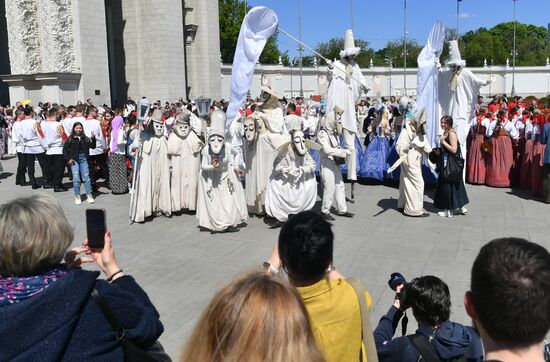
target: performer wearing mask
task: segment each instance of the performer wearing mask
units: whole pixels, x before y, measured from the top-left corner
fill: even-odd
[[[47,112],[47,116],[46,120],[41,122],[41,127],[44,133],[46,142],[48,149],[46,152],[47,164],[47,169],[45,177],[47,177],[47,184],[44,185],[44,188],[54,188],[54,192],[60,192],[69,190],[62,185],[63,172],[65,165],[65,161],[63,155],[63,147],[64,143],[67,139],[66,133],[62,125],[57,120],[58,113],[55,109],[51,109]]]
[[[325,220],[335,220],[329,213],[335,198],[336,208],[339,216],[352,217],[355,215],[347,210],[345,194],[345,187],[340,168],[340,165],[345,162],[345,158],[351,154],[350,149],[341,149],[339,140],[342,130],[341,117],[344,112],[340,107],[335,106],[327,115],[324,121],[324,126],[318,133],[318,142],[322,147],[320,156],[321,170],[321,179],[323,187],[323,195],[321,212]]]
[[[244,171],[235,164],[235,157],[237,153],[232,148],[231,144],[225,141],[225,130],[226,114],[220,110],[216,110],[210,115],[211,126],[208,132],[208,146],[203,148],[197,202],[197,217],[200,227],[209,230],[213,233],[220,232],[238,232],[238,226],[246,221],[248,216],[244,191],[241,183],[237,176],[244,176]]]
[[[196,207],[198,183],[198,179],[200,172],[200,152],[205,145],[191,129],[190,121],[191,117],[191,112],[185,110],[176,116],[173,130],[168,139],[168,153],[170,157],[172,166],[171,181],[171,202],[172,212],[179,212],[183,210],[194,212]]]
[[[274,168],[266,192],[266,213],[278,221],[274,226],[280,226],[288,220],[289,215],[296,214],[311,209],[315,204],[317,193],[317,183],[315,177],[315,162],[309,153],[308,148],[315,147],[318,151],[321,147],[306,139],[302,130],[298,127],[291,132],[291,141],[279,147],[279,156],[275,159]]]
[[[258,148],[259,126],[261,121],[258,115],[253,113],[245,119],[243,123],[244,139],[243,151],[245,162],[245,168],[246,172],[245,177],[245,196],[248,209],[250,213],[259,215],[263,213],[261,194],[258,190],[258,172],[260,172],[261,165],[259,163],[261,160],[257,153]]]
[[[164,136],[164,129],[162,121],[162,112],[157,108],[153,113],[147,125],[147,129],[141,132],[138,143],[135,148],[139,150],[136,160],[136,180],[130,207],[130,217],[131,221],[140,222],[144,222],[147,217],[160,215],[171,216],[170,187],[170,168],[167,150],[167,142]]]
[[[357,179],[357,164],[360,164],[360,160],[357,155],[361,156],[362,150],[357,134],[357,124],[355,106],[359,100],[362,91],[368,92],[365,79],[359,67],[354,59],[360,52],[360,47],[355,47],[353,34],[352,30],[346,30],[344,40],[344,48],[340,53],[340,60],[333,63],[329,61],[329,72],[327,77],[330,82],[327,95],[327,110],[332,111],[336,105],[340,107],[344,110],[342,117],[344,147],[350,152],[346,159],[347,171],[347,178],[352,181],[351,188],[352,202],[354,197],[354,184]]]

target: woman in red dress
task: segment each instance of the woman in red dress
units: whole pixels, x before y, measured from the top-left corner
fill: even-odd
[[[508,115],[506,110],[502,109],[498,111],[497,120],[493,120],[489,129],[488,136],[492,137],[492,154],[487,158],[486,177],[486,184],[495,187],[510,187],[510,178],[513,165],[513,157],[512,138],[516,142],[519,136],[518,131],[508,119]]]
[[[487,154],[481,150],[481,144],[485,141],[487,129],[490,127],[490,120],[486,118],[487,112],[487,108],[481,107],[478,114],[470,123],[470,141],[468,149],[467,164],[467,182],[473,184],[485,184],[486,174],[486,162]]]
[[[533,128],[532,119],[532,115],[527,110],[527,115],[522,116],[525,124],[524,131],[525,142],[524,151],[521,159],[520,172],[520,187],[523,189],[531,189],[532,166],[533,146],[532,134]]]
[[[525,148],[525,128],[524,119],[519,113],[519,106],[514,106],[510,112],[510,118],[513,125],[515,126],[519,133],[519,138],[517,143],[513,147],[513,155],[514,165],[512,170],[511,185],[515,187],[520,185],[521,163],[523,156]]]
[[[531,172],[532,170],[531,184],[533,196],[542,196],[543,168],[543,160],[545,148],[545,145],[540,143],[540,137],[543,130],[544,124],[544,117],[541,113],[541,109],[534,109],[533,134],[533,148],[532,165]]]

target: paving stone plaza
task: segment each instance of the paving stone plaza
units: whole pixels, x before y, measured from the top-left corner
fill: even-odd
[[[335,217],[334,230],[336,238],[335,253],[335,266],[346,276],[355,276],[362,280],[373,297],[374,305],[371,321],[374,326],[392,303],[393,293],[386,284],[391,272],[400,271],[407,278],[431,274],[442,278],[450,287],[453,305],[451,319],[463,323],[470,323],[463,306],[463,296],[469,285],[470,268],[481,246],[495,237],[510,236],[522,237],[550,248],[550,206],[531,198],[528,192],[467,185],[470,202],[468,215],[446,219],[433,214],[429,217],[420,219],[404,217],[396,210],[398,193],[397,188],[381,185],[357,185],[356,190],[356,202],[348,208],[357,215],[352,219]],[[13,198],[43,192],[54,195],[61,204],[75,231],[75,247],[85,239],[85,208],[90,207],[105,208],[116,254],[122,268],[134,277],[149,295],[159,312],[165,328],[161,341],[170,355],[177,358],[199,315],[216,291],[239,273],[260,269],[263,261],[267,259],[278,236],[278,229],[270,229],[261,218],[249,218],[247,226],[237,233],[213,234],[198,231],[196,216],[185,215],[169,218],[159,217],[149,222],[129,226],[128,217],[129,195],[97,194],[95,205],[75,205],[72,192],[55,193],[51,190],[33,190],[29,187],[15,187],[14,174],[17,162],[16,158],[1,161],[5,171],[0,176],[0,202],[5,202]],[[428,211],[433,211],[431,190],[426,190],[425,206]],[[408,331],[416,328],[412,316]],[[99,191],[108,192],[104,187]]]

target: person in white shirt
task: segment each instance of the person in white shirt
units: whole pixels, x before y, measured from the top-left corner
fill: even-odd
[[[35,160],[39,160],[38,161],[42,170],[42,175],[46,176],[46,159],[45,152],[47,148],[44,134],[41,129],[40,124],[33,118],[35,114],[33,108],[28,105],[24,109],[25,118],[21,122],[17,137],[23,144],[23,152],[25,159],[30,183],[33,189],[40,188],[35,177]],[[43,182],[46,186],[46,177],[43,177]]]
[[[497,114],[497,118],[491,122],[490,126],[487,133],[487,137],[492,137],[492,152],[490,156],[487,160],[486,184],[495,187],[510,187],[511,183],[510,176],[514,161],[513,154],[512,142],[516,143],[519,138],[519,132],[510,120],[508,120],[508,114],[506,110],[500,109]]]
[[[97,192],[97,181],[100,177],[105,179],[107,185],[109,183],[108,176],[107,154],[104,152],[107,148],[106,141],[100,123],[97,119],[97,110],[94,106],[89,106],[86,111],[86,118],[84,122],[82,122],[86,136],[90,138],[95,138],[96,142],[96,146],[94,149],[90,149],[89,154],[90,165],[89,166],[90,176],[92,183],[92,189]],[[99,171],[95,170],[94,163],[99,169]]]
[[[24,113],[22,108],[20,108],[15,111],[15,121],[12,128],[11,134],[12,140],[15,145],[18,161],[16,176],[16,180],[15,184],[22,186],[26,185],[25,175],[27,171],[26,165],[26,161],[25,157],[23,153],[23,144],[19,136],[21,124],[21,122],[24,118]]]
[[[45,176],[46,178],[44,188],[54,188],[54,192],[60,192],[69,190],[62,185],[62,180],[64,167],[63,148],[64,143],[67,138],[64,128],[57,120],[58,111],[52,108],[48,111],[46,120],[41,122],[41,127],[44,133],[46,143],[48,147],[46,154],[46,167]]]

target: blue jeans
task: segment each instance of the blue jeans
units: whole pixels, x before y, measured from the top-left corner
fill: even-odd
[[[89,169],[87,157],[84,153],[80,153],[77,160],[73,160],[75,161],[73,165],[71,165],[71,169],[73,177],[73,188],[75,196],[80,196],[80,179],[82,178],[83,182],[84,182],[86,194],[91,194],[92,192],[91,184],[89,174]]]

